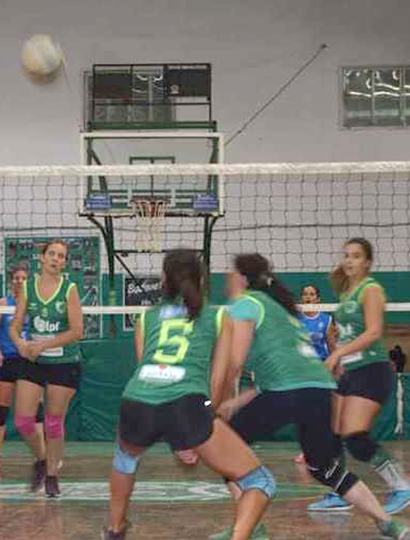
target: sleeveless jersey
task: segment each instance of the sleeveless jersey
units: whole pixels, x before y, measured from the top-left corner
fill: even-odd
[[[234,320],[255,320],[255,333],[245,366],[246,370],[254,373],[255,385],[262,390],[279,391],[313,387],[334,389],[336,385],[332,377],[319,358],[303,325],[299,320],[273,299],[263,292],[249,290],[235,300],[228,309],[228,315]],[[257,313],[257,318],[247,317],[246,312],[248,307],[250,312]]]
[[[67,299],[71,289],[75,284],[62,276],[60,282],[54,294],[45,302],[38,293],[38,282],[39,276],[35,275],[27,280],[24,285],[24,291],[27,301],[27,312],[29,316],[29,332],[32,340],[52,339],[58,334],[69,330],[69,323],[67,311]],[[78,342],[63,346],[45,350],[36,360],[37,363],[51,364],[70,363],[80,361],[79,349]]]
[[[155,405],[171,401],[190,394],[198,394],[209,395],[209,381],[211,358],[214,345],[220,330],[222,320],[223,308],[218,309],[206,306],[202,309],[198,318],[192,321],[188,320],[186,308],[182,305],[164,303],[148,310],[141,315],[140,322],[143,338],[143,357],[134,374],[123,392],[123,399],[136,400]]]
[[[331,324],[332,320],[331,316],[324,312],[320,312],[312,316],[307,316],[305,313],[300,317],[312,341],[312,343],[319,357],[324,361],[330,354],[327,338],[327,332]]]
[[[365,331],[365,327],[364,312],[362,304],[362,299],[364,291],[370,287],[375,287],[379,288],[384,292],[380,284],[376,282],[373,278],[367,277],[349,294],[342,294],[340,298],[340,303],[334,315],[337,328],[338,337],[340,344],[344,344],[354,340]],[[388,356],[388,352],[381,337],[365,350],[354,353],[341,358],[341,362],[345,371],[350,371],[372,363],[389,361]]]
[[[1,318],[0,327],[0,349],[2,354],[4,358],[11,357],[21,356],[20,355],[17,348],[12,340],[11,340],[9,332],[10,328],[10,324],[13,318],[14,318],[14,314],[2,314]],[[28,317],[26,317],[23,326],[21,334],[21,338],[28,339],[29,333],[29,328]],[[5,298],[7,306],[16,306],[16,302],[14,296],[9,295]]]

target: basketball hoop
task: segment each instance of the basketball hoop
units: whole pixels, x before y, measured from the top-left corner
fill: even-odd
[[[153,197],[148,198],[136,197],[131,198],[131,206],[137,221],[137,235],[138,249],[145,252],[162,252],[164,226],[165,222],[165,216],[166,210],[169,204],[165,199]]]

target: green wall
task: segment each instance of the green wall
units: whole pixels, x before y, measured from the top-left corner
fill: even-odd
[[[324,272],[289,272],[285,273],[277,273],[278,277],[285,283],[298,300],[302,287],[309,283],[315,284],[321,290],[322,303],[335,303],[337,300],[331,288],[328,273]],[[410,272],[376,272],[372,275],[382,284],[386,291],[389,302],[400,303],[410,301]],[[212,304],[219,305],[226,303],[227,299],[224,293],[225,283],[225,273],[213,273],[210,279],[210,301]],[[386,319],[388,323],[410,323],[410,312],[387,313]],[[122,275],[118,274],[115,276],[116,292],[116,299],[119,304],[123,303],[122,279]],[[107,275],[103,275],[103,301],[107,304],[108,294],[108,282]],[[118,316],[114,318],[120,335],[127,335],[130,333],[122,331],[122,318]],[[108,335],[107,330],[108,319],[104,323],[104,335]]]
[[[66,434],[67,440],[87,441],[114,441],[122,391],[135,369],[136,361],[132,339],[116,338],[118,339],[88,340],[81,342],[81,350],[83,358],[82,367],[82,377],[80,389],[72,401],[67,418],[66,427]],[[397,423],[397,392],[394,392],[389,402],[385,405],[374,426],[373,433],[376,438],[384,440],[393,439],[398,436],[394,434]],[[403,375],[403,404],[405,421],[404,430],[401,436],[406,439],[410,439],[410,427],[408,423],[410,406],[410,375]],[[289,425],[273,435],[269,440],[295,440],[294,427]],[[12,415],[10,415],[7,428],[7,439],[14,439],[19,438],[12,423]]]

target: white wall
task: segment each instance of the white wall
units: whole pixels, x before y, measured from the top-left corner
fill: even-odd
[[[0,63],[1,67],[0,94],[0,165],[69,164],[79,162],[78,123],[81,112],[81,72],[95,63],[112,62],[211,62],[213,66],[214,115],[222,131],[231,134],[288,79],[325,42],[328,46],[311,67],[242,135],[228,147],[227,160],[235,162],[281,161],[404,160],[409,158],[409,134],[406,129],[342,130],[338,123],[338,69],[344,65],[405,64],[409,62],[410,38],[407,0],[293,0],[2,0],[0,4]],[[34,33],[48,33],[61,43],[67,57],[72,92],[62,78],[46,87],[33,86],[23,75],[20,67],[19,54],[23,40]]]

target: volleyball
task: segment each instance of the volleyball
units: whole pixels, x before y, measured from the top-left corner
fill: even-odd
[[[23,65],[30,74],[42,77],[46,77],[55,74],[61,66],[63,59],[61,48],[49,35],[38,34],[29,38],[23,45],[21,53],[21,57]]]

